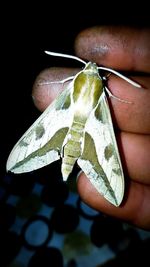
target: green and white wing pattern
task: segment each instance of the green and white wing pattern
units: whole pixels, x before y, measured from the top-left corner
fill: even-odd
[[[121,204],[124,194],[124,177],[120,158],[112,121],[109,106],[105,92],[105,88],[110,96],[114,96],[104,86],[103,79],[99,73],[99,69],[107,70],[117,75],[138,87],[140,86],[117,72],[108,68],[98,67],[95,63],[89,62],[87,63],[76,57],[64,54],[50,52],[46,52],[53,56],[58,56],[71,58],[80,61],[85,64],[85,68],[73,77],[69,77],[61,82],[72,80],[66,88],[25,133],[12,150],[7,161],[7,171],[18,173],[29,172],[45,166],[61,158],[62,158],[62,167],[61,169],[63,180],[66,181],[71,173],[76,162],[83,171],[100,194],[104,196],[109,202],[116,206]]]
[[[10,154],[8,159],[6,168],[12,172],[16,173],[20,173],[32,171],[47,165],[59,159],[61,152],[62,144],[72,120],[73,112],[72,114],[71,99],[70,93],[72,86],[72,81],[69,85],[57,98],[42,114],[25,133],[21,138],[16,144]]]
[[[119,206],[122,200],[124,193],[124,177],[119,154],[115,136],[112,121],[108,103],[105,93],[103,92],[96,107],[92,112],[87,121],[85,127],[85,135],[83,152],[81,156],[78,160],[78,164],[101,195],[102,195],[110,202],[115,206]]]

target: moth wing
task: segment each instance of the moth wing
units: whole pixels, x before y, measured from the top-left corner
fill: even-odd
[[[115,136],[112,121],[109,107],[107,99],[104,91],[97,106],[90,115],[85,126],[85,136],[83,152],[81,156],[78,160],[78,164],[101,195],[102,195],[110,202],[116,206],[119,206],[122,200],[124,193],[124,177],[120,158]]]
[[[65,137],[67,133],[69,127],[72,121],[72,115],[71,96],[70,94],[72,86],[72,81],[67,88],[56,98],[41,115],[31,126],[19,140],[14,147],[11,152],[8,158],[6,168],[11,171],[15,173],[20,173],[32,171],[47,165],[59,159],[62,146]]]

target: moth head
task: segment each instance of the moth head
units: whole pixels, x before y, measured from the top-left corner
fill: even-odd
[[[97,67],[96,63],[88,62],[85,67],[85,70],[91,70],[93,72],[97,73],[98,71],[97,72]]]

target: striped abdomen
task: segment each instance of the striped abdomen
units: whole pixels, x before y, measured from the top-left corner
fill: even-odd
[[[85,125],[84,124],[79,122],[73,121],[73,123],[69,131],[68,132],[66,141],[64,146],[63,149],[62,161],[62,165],[61,169],[64,182],[67,179],[69,175],[72,171],[74,165],[77,159],[80,157],[82,150],[83,135],[84,131],[83,130]]]

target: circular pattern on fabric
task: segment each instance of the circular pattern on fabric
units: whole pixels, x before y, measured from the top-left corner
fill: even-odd
[[[50,223],[50,222],[47,218],[43,216],[38,215],[27,221],[27,223],[23,226],[22,231],[22,238],[25,246],[29,249],[33,249],[46,245],[49,241],[52,235],[52,229]]]

